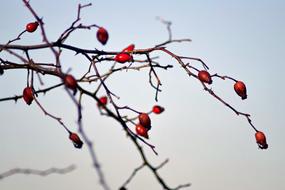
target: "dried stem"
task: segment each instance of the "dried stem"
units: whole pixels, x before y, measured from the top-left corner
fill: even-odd
[[[57,121],[68,133],[72,133],[71,132],[67,127],[62,121],[62,118],[57,117],[51,114],[45,110],[45,109],[40,103],[37,99],[37,98],[34,97],[34,99],[36,103],[40,108],[46,116],[48,116],[53,119]]]

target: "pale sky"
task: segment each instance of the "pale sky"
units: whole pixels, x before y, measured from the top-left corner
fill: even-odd
[[[174,60],[162,54],[152,54],[160,56],[160,64],[174,64],[174,69],[158,72],[163,84],[158,103],[167,109],[162,115],[151,115],[153,125],[149,142],[155,145],[160,156],[155,156],[149,148],[145,147],[145,151],[153,164],[159,164],[167,158],[171,161],[159,171],[169,186],[174,187],[180,184],[191,183],[190,190],[269,190],[284,190],[285,162],[285,154],[284,150],[285,140],[284,118],[285,92],[283,87],[285,40],[285,1],[277,0],[227,1],[223,0],[211,1],[186,0],[174,1],[117,1],[113,0],[97,1],[74,1],[61,0],[39,1],[31,0],[31,5],[44,20],[49,40],[54,41],[75,19],[78,3],[82,4],[92,2],[93,6],[83,10],[82,22],[89,24],[97,24],[107,28],[110,35],[107,45],[103,47],[96,39],[96,30],[75,32],[66,43],[84,48],[95,48],[112,51],[118,51],[133,42],[137,48],[149,48],[167,39],[166,27],[154,18],[159,16],[172,22],[173,38],[192,38],[192,43],[172,44],[168,49],[179,55],[202,58],[210,68],[210,72],[228,75],[245,82],[248,89],[248,100],[242,101],[233,91],[232,82],[214,79],[212,89],[238,110],[251,114],[254,125],[260,130],[266,133],[269,146],[268,150],[260,150],[255,142],[254,133],[245,118],[236,116],[233,112],[205,92],[200,83],[187,75]],[[20,99],[16,104],[12,102],[0,102],[1,131],[0,136],[0,173],[15,167],[45,169],[53,166],[64,167],[70,164],[76,164],[77,168],[74,172],[64,175],[51,175],[47,177],[16,175],[0,181],[0,189],[7,190],[53,189],[86,190],[100,189],[97,175],[91,164],[91,160],[86,146],[81,150],[74,149],[65,132],[58,123],[43,114],[35,104],[28,106]],[[112,189],[117,189],[141,163],[139,155],[131,141],[127,138],[117,123],[108,118],[100,116],[96,105],[87,97],[83,102],[84,127],[93,142],[108,183]],[[122,72],[113,76],[107,83],[120,98],[119,104],[131,106],[139,110],[149,111],[155,103],[154,92],[148,82],[148,70],[138,72]],[[31,14],[23,5],[22,1],[1,1],[1,18],[0,43],[5,43],[19,34],[27,23],[34,20]],[[76,131],[76,109],[63,87],[38,98],[48,110],[58,116],[74,131]],[[26,83],[26,71],[7,71],[0,79],[0,98],[21,93]],[[154,190],[161,189],[151,172],[144,168],[127,187],[132,190]],[[78,76],[87,69],[88,65],[85,59],[65,50],[62,56],[63,70],[71,68],[74,75]],[[41,44],[41,34],[37,31],[32,34],[25,34],[19,44]],[[34,60],[53,61],[53,57],[46,52],[32,53]],[[56,84],[60,80],[46,77],[46,84]],[[0,58],[5,57],[1,51]],[[190,62],[196,66],[200,63]]]

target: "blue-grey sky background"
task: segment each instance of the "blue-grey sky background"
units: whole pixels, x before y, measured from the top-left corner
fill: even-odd
[[[279,0],[226,1],[222,0],[212,1],[208,0],[152,1],[119,1],[111,0],[99,1],[57,0],[41,1],[29,1],[39,15],[43,17],[48,37],[51,41],[56,40],[63,30],[67,28],[75,18],[78,3],[82,4],[92,2],[93,6],[82,11],[82,22],[88,24],[96,23],[109,29],[110,38],[106,46],[102,46],[96,39],[96,30],[75,32],[66,43],[84,48],[94,48],[119,51],[131,43],[136,44],[136,48],[152,47],[168,38],[165,26],[155,19],[156,15],[172,22],[173,38],[191,38],[194,42],[170,45],[168,49],[180,55],[202,58],[208,65],[211,73],[225,74],[244,81],[248,88],[248,99],[243,101],[234,93],[231,81],[222,81],[214,78],[213,90],[240,111],[250,113],[255,126],[266,133],[269,145],[269,150],[259,150],[255,142],[254,133],[245,118],[236,116],[233,112],[204,92],[200,83],[187,75],[174,60],[160,53],[161,64],[173,64],[174,68],[168,71],[159,71],[163,90],[159,97],[159,104],[165,107],[166,111],[161,115],[152,115],[153,128],[150,133],[150,143],[156,145],[159,156],[155,156],[146,146],[145,151],[154,164],[159,164],[167,158],[171,161],[159,172],[171,187],[188,182],[192,183],[191,190],[269,190],[284,190],[285,160],[284,98],[285,94],[283,86],[284,82],[285,6],[285,1]],[[100,188],[95,170],[91,167],[91,160],[86,146],[81,150],[74,149],[65,132],[58,123],[43,114],[35,103],[28,107],[21,99],[16,104],[12,102],[0,102],[1,129],[0,138],[0,173],[15,167],[45,169],[52,166],[63,167],[73,163],[77,165],[77,170],[64,176],[56,175],[45,177],[17,175],[0,181],[0,189],[6,190],[51,189],[88,190]],[[118,124],[110,119],[100,116],[95,103],[87,97],[84,101],[84,127],[95,144],[95,149],[108,182],[113,189],[117,189],[141,162],[140,158],[133,144],[128,140]],[[138,72],[122,72],[113,76],[107,83],[121,98],[118,102],[122,105],[129,105],[139,110],[147,111],[155,104],[153,91],[148,82],[148,70]],[[35,20],[21,1],[10,1],[6,0],[1,2],[0,11],[2,15],[1,20],[0,43],[4,43],[18,35],[24,28],[27,23]],[[76,131],[76,108],[62,87],[38,98],[50,113],[60,116],[70,129]],[[26,71],[7,71],[0,79],[0,98],[21,93],[26,83]],[[79,56],[74,56],[73,52],[64,51],[62,57],[63,71],[72,68],[71,74],[78,76],[87,69],[88,65],[85,59]],[[153,190],[162,189],[148,170],[144,168],[129,185],[129,189],[143,190],[148,189]],[[27,44],[41,43],[40,31],[30,34],[26,34],[16,43]],[[49,51],[31,52],[36,61],[54,61]],[[54,84],[60,81],[51,77],[45,77],[46,84]],[[199,67],[198,61],[191,64]],[[103,65],[102,70],[108,68]]]

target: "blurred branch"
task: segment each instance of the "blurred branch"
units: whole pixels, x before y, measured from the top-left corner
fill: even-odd
[[[5,178],[12,176],[16,174],[34,175],[36,175],[40,176],[45,177],[52,174],[66,174],[71,172],[76,169],[76,167],[75,165],[71,165],[64,168],[57,168],[53,167],[46,170],[39,170],[27,168],[14,168],[5,172],[1,173],[0,176],[0,180],[2,180]]]

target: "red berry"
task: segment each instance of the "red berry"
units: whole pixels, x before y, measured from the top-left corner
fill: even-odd
[[[122,52],[122,53],[117,54],[115,57],[115,61],[120,63],[124,63],[132,60],[132,56],[130,54]]]
[[[83,143],[79,137],[76,133],[70,133],[69,138],[73,143],[73,144],[75,148],[80,148],[78,149],[82,148],[83,144]]]
[[[152,111],[153,113],[158,114],[162,113],[165,109],[162,107],[158,105],[154,105],[156,106],[153,106]]]
[[[147,139],[149,138],[148,133],[148,129],[143,126],[144,125],[138,124],[136,126],[136,133],[141,136],[142,136]]]
[[[139,123],[148,130],[152,129],[151,128],[151,121],[149,116],[147,116],[149,115],[145,113],[141,113],[138,118],[139,119]]]
[[[109,99],[105,96],[103,96],[99,98],[98,106],[105,106],[107,104],[108,100]]]
[[[242,99],[243,100],[247,98],[246,86],[245,85],[242,81],[237,81],[234,85],[234,89],[235,91]]]
[[[34,90],[30,87],[26,87],[23,91],[23,98],[25,102],[29,105],[31,104],[34,98],[33,91]]]
[[[102,27],[100,27],[97,32],[97,40],[103,45],[105,45],[107,42],[109,37],[108,33],[106,29]]]
[[[124,49],[121,51],[124,52],[129,53],[133,51],[135,47],[135,45],[133,44],[131,44]]]
[[[263,149],[267,149],[268,147],[268,145],[266,141],[266,138],[263,132],[259,131],[255,133],[255,135],[256,141],[259,147],[259,148]]]
[[[26,26],[26,31],[27,31],[31,33],[35,31],[36,31],[37,28],[39,24],[37,23],[39,22],[30,22],[32,23],[28,23]]]
[[[202,70],[200,71],[199,71],[198,75],[198,79],[202,82],[210,84],[212,84],[212,80],[210,75],[207,71],[203,70]]]
[[[64,84],[65,84],[67,88],[74,90],[76,90],[77,86],[77,82],[75,78],[71,75],[67,74],[66,76],[65,74],[64,80]]]

